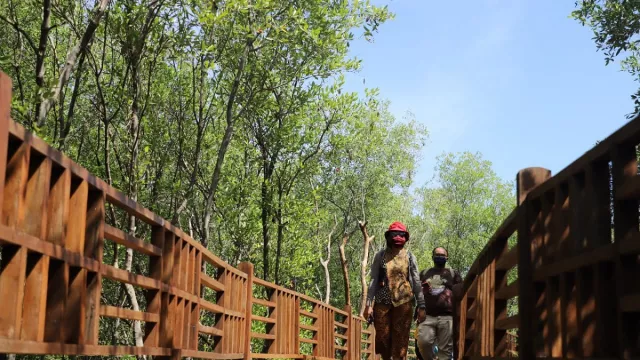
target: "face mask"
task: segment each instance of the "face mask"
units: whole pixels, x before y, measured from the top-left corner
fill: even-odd
[[[433,256],[433,258],[434,263],[438,266],[443,266],[446,264],[447,258],[444,256],[440,255],[437,255]]]
[[[386,237],[388,246],[403,247],[407,240],[406,235],[406,233],[401,231],[391,231],[386,234]]]
[[[398,235],[392,238],[393,242],[393,244],[397,247],[403,247],[407,239],[403,236]]]

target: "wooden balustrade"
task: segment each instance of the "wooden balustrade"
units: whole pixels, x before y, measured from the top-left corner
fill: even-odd
[[[525,359],[540,357],[565,358],[638,358],[640,354],[640,247],[639,215],[640,183],[637,146],[640,141],[640,118],[637,117],[552,178],[548,170],[537,168],[526,169],[517,174],[518,205],[492,237],[474,263],[465,279],[460,315],[457,358],[519,357]],[[517,297],[518,314],[509,313],[508,302]],[[507,274],[517,266],[517,280],[509,284]],[[507,239],[517,233],[517,244],[509,248]]]
[[[21,354],[110,355],[147,355],[176,358],[185,357],[209,359],[256,359],[317,357],[321,358],[374,359],[374,330],[362,318],[353,315],[350,308],[341,310],[304,295],[256,278],[251,263],[241,263],[238,270],[221,260],[184,232],[93,175],[10,119],[11,80],[4,74],[0,75],[0,292],[0,353]],[[109,330],[102,323],[103,318],[118,318],[142,322],[143,346],[106,345],[101,341]],[[105,302],[104,291],[129,283],[138,294],[144,294],[139,311]],[[105,260],[105,247],[114,244],[132,250],[140,267],[129,271],[113,265],[113,259]],[[138,223],[136,234],[131,234],[106,221],[106,209],[124,212],[134,217]]]

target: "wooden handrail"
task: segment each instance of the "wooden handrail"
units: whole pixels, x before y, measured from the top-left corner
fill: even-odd
[[[254,277],[252,263],[242,263],[238,269],[226,263],[184,232],[156,214],[140,205],[86,170],[10,119],[11,80],[0,72],[0,239],[2,259],[0,279],[0,353],[26,354],[105,355],[150,355],[162,358],[192,357],[210,359],[342,358],[356,360],[365,358],[373,359],[375,333],[365,320],[351,313],[351,309],[338,309],[313,298]],[[99,345],[99,339],[110,337],[99,325],[101,317],[144,321],[144,347]],[[140,311],[100,303],[105,278],[142,289],[146,298],[146,310]],[[149,274],[138,274],[103,263],[105,239],[129,248],[149,259]],[[151,228],[150,239],[139,238],[106,222],[105,209],[107,204],[127,212]],[[270,289],[268,300],[259,299],[261,292],[254,293],[255,285]],[[252,331],[252,320],[266,324],[266,332]],[[215,277],[202,271],[204,262],[215,269]],[[201,321],[210,312],[216,324],[204,325]],[[254,305],[266,306],[267,314],[254,313]],[[252,348],[252,339],[263,339],[264,347]],[[203,286],[217,294],[212,299],[201,292]],[[312,331],[313,339],[302,338],[301,331]],[[200,341],[200,337],[211,338],[208,348]],[[302,352],[300,342],[309,343],[311,347]],[[305,323],[301,323],[301,315],[306,316]]]

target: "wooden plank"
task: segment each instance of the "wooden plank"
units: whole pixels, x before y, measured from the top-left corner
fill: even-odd
[[[86,312],[85,306],[87,302],[86,295],[86,288],[87,278],[85,269],[74,267],[68,268],[68,278],[69,280],[67,300],[65,307],[63,327],[66,329],[64,333],[65,337],[65,342],[70,343],[84,343]]]
[[[223,336],[223,331],[217,328],[213,327],[205,326],[201,324],[200,323],[198,328],[200,332],[220,337]]]
[[[193,350],[182,350],[182,357],[189,357],[199,359],[214,359],[212,360],[243,359],[245,355],[241,353],[233,354],[235,353],[225,354]]]
[[[2,217],[0,223],[13,228],[19,227],[24,218],[26,190],[29,172],[30,149],[28,145],[22,142],[15,151],[9,153],[9,158],[7,162],[5,185],[4,189]]]
[[[596,264],[593,270],[594,276],[594,288],[596,315],[595,355],[599,357],[611,356],[617,352],[616,300],[612,295],[616,292],[614,265],[607,263]]]
[[[269,308],[275,308],[276,305],[275,302],[270,301],[256,298],[254,296],[253,301],[253,303],[259,305],[265,306]]]
[[[46,255],[54,259],[63,260],[72,266],[85,268],[87,270],[96,272],[100,271],[101,265],[97,261],[84,257],[79,254],[69,252],[62,247],[48,242],[43,241],[37,238],[24,233],[13,230],[4,225],[0,225],[0,242],[17,246],[22,246],[31,251]]]
[[[305,330],[317,332],[320,329],[316,326],[303,324],[300,324],[300,328]]]
[[[615,257],[615,249],[613,244],[607,244],[595,249],[573,256],[563,257],[535,271],[535,281],[543,281],[548,277],[557,276],[561,274],[585,267],[591,266],[601,262],[614,261]]]
[[[71,185],[71,175],[69,171],[58,168],[53,172],[51,181],[52,185],[49,194],[47,222],[48,227],[46,240],[56,245],[65,246],[67,237],[66,232],[69,215],[69,204]]]
[[[578,325],[577,292],[575,282],[575,278],[573,273],[566,273],[561,276],[560,287],[561,295],[562,327],[563,357],[568,358],[578,357],[581,352],[580,347],[581,347],[580,340],[578,336]]]
[[[627,295],[622,298],[620,302],[621,310],[626,313],[636,313],[640,312],[640,294],[634,294],[632,295]]]
[[[156,348],[148,347],[120,346],[112,346],[80,345],[59,343],[11,340],[10,339],[0,338],[0,351],[3,353],[40,355],[72,355],[95,356],[119,356],[130,355],[141,356],[145,355],[149,356],[169,356],[171,353],[171,349]]]
[[[520,315],[515,315],[505,318],[500,318],[496,319],[496,329],[505,330],[513,329],[517,329],[520,325]]]
[[[160,346],[160,329],[161,327],[159,323],[161,314],[162,296],[161,291],[155,290],[146,290],[145,295],[147,302],[147,312],[158,315],[158,322],[145,322],[145,335],[144,342],[145,346]],[[149,261],[149,276],[154,279],[162,281],[162,256],[150,256]],[[152,227],[151,244],[162,251],[164,247],[165,233],[164,227],[158,226]]]
[[[548,332],[544,334],[546,338],[547,346],[547,353],[553,357],[561,357],[563,352],[562,335],[561,305],[560,282],[558,278],[549,278],[547,281],[546,292],[548,317],[547,321],[548,327]]]
[[[297,354],[268,354],[252,353],[250,357],[254,359],[301,359],[305,358],[305,355]]]
[[[206,310],[216,314],[221,314],[225,313],[225,311],[223,307],[219,305],[215,304],[204,299],[200,299],[200,306]]]
[[[317,345],[318,344],[318,340],[316,339],[300,338],[300,342],[305,343]]]
[[[20,339],[23,340],[40,341],[44,341],[44,336],[47,294],[49,263],[49,257],[44,255],[32,253],[28,254],[27,261],[24,304],[29,311],[24,313]]]
[[[221,292],[225,291],[225,287],[224,284],[223,284],[209,276],[204,273],[200,273],[201,282],[202,284],[207,287],[217,292]]]
[[[0,336],[10,338],[20,338],[25,291],[25,280],[27,268],[27,248],[20,246],[4,245],[2,251],[3,258],[0,267],[0,304],[9,311],[0,311]],[[2,216],[0,223],[12,228],[16,228],[21,224],[25,211],[25,192],[29,171],[29,157],[30,149],[27,144],[22,144],[14,151],[9,153],[6,169],[6,176],[3,191]]]
[[[613,191],[614,199],[613,203],[614,233],[614,241],[618,244],[638,230],[639,226],[638,201],[633,199],[627,200],[618,195],[624,185],[638,176],[638,164],[635,141],[614,146],[611,151]],[[634,351],[636,339],[630,342],[629,335],[625,333],[625,329],[632,327],[636,319],[624,314],[618,301],[617,312],[617,326],[618,342],[617,351],[614,355],[621,357],[629,357]],[[633,288],[633,284],[637,281],[637,276],[640,272],[624,268],[622,256],[617,256],[615,263],[615,272],[616,296],[619,301],[627,294],[627,287]],[[636,264],[635,270],[639,269]]]
[[[518,249],[517,245],[512,247],[509,251],[499,258],[496,264],[496,270],[510,270],[518,264]]]
[[[104,234],[106,239],[110,240],[140,253],[151,256],[162,256],[162,249],[152,244],[146,242],[110,225],[106,224],[104,226]]]
[[[101,191],[95,190],[91,190],[88,195],[86,218],[85,243],[84,255],[89,258],[94,259],[99,263],[103,262],[104,239],[105,203],[104,195]],[[99,337],[99,321],[100,299],[102,288],[102,275],[96,272],[87,272],[87,287],[85,321],[85,329],[84,338],[85,344],[94,345],[98,345]]]
[[[256,339],[275,340],[276,340],[276,335],[272,334],[268,334],[253,332],[251,332],[251,337]]]
[[[41,155],[31,151],[29,164],[28,177],[23,202],[24,207],[22,216],[18,220],[17,228],[24,232],[39,238],[43,238],[46,236],[47,206],[47,200],[49,192],[49,185],[51,174],[51,162]]]
[[[49,269],[49,278],[47,294],[47,306],[45,328],[45,342],[63,342],[66,337],[64,323],[64,319],[68,293],[69,279],[69,268],[67,264],[61,261],[51,259]]]
[[[177,300],[176,296],[171,295],[167,293],[162,293],[161,298],[160,328],[160,345],[163,347],[174,347],[174,312],[175,304]]]
[[[67,223],[67,227],[65,245],[68,251],[84,254],[86,223],[86,214],[88,198],[88,183],[84,181],[80,181],[79,183],[72,182],[71,194],[69,202],[69,217]]]
[[[518,296],[519,282],[517,279],[514,282],[506,286],[499,289],[495,294],[495,298],[498,299],[507,300],[512,298],[516,296]]]
[[[593,267],[587,267],[576,272],[576,279],[577,297],[579,338],[581,339],[581,356],[589,357],[594,356],[595,352],[596,309],[596,305],[594,289],[594,284]]]
[[[12,81],[6,74],[0,71],[0,204],[4,204],[3,190],[5,187],[5,178],[7,163],[7,159],[9,139],[9,131],[11,103],[12,89]],[[0,206],[0,218],[2,220],[3,206]]]
[[[87,272],[87,292],[86,303],[85,324],[84,343],[90,345],[97,345],[99,340],[99,314],[101,306],[100,302],[100,298],[102,286],[102,277],[100,273],[92,272]]]
[[[105,305],[100,306],[100,316],[125,319],[142,321],[149,322],[158,322],[160,318],[159,314],[150,313],[148,312],[136,311],[129,309],[121,308],[113,306]]]
[[[275,324],[277,319],[265,317],[255,315],[251,315],[251,320],[260,321],[260,322],[269,323]]]
[[[108,278],[122,282],[127,283],[146,289],[153,289],[157,290],[161,288],[162,284],[157,280],[144,276],[132,273],[122,269],[119,269],[107,264],[101,264],[101,272],[103,276]]]
[[[314,313],[309,312],[305,310],[301,310],[300,313],[300,315],[308,317],[314,319],[318,319],[318,315]]]

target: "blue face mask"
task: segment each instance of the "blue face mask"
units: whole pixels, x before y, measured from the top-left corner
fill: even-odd
[[[434,263],[438,266],[443,266],[446,264],[447,260],[448,259],[444,256],[440,255],[434,255],[433,258]]]

